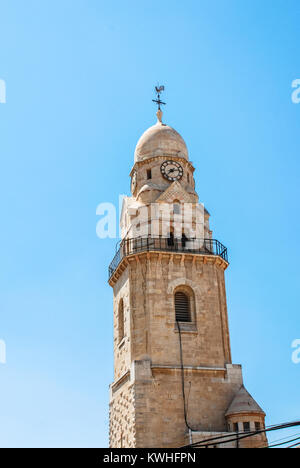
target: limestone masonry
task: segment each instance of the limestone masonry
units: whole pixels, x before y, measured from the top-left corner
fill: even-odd
[[[225,436],[214,445],[220,447],[262,447],[268,444],[264,433],[243,439],[246,432],[264,429],[265,414],[244,387],[241,366],[232,364],[229,333],[224,272],[228,266],[227,249],[219,242],[214,240],[209,225],[209,214],[199,202],[193,175],[194,171],[184,139],[172,128],[162,122],[162,112],[158,110],[158,122],[143,134],[136,147],[133,167],[130,175],[132,196],[125,198],[121,218],[122,240],[119,251],[111,265],[109,283],[113,289],[114,313],[114,381],[110,387],[110,447],[177,447],[220,436]],[[225,444],[226,439],[231,433],[234,441]],[[182,222],[185,214],[189,216],[189,222]],[[237,431],[242,440],[236,440]],[[169,213],[164,209],[170,207]]]

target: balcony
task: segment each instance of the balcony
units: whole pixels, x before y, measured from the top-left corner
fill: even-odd
[[[145,238],[135,238],[122,240],[119,248],[109,267],[109,279],[110,279],[118,267],[124,257],[125,257],[144,252],[152,252],[156,251],[161,252],[173,252],[214,256],[218,256],[228,263],[227,248],[217,240],[211,239],[189,239],[185,238],[179,239],[175,238],[155,237],[149,237]]]

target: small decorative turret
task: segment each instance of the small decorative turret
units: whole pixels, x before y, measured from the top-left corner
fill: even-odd
[[[249,393],[243,384],[231,403],[225,414],[229,431],[234,432],[249,432],[262,431],[265,427],[265,413]],[[261,447],[265,446],[268,444],[266,436],[264,432],[260,432],[257,436],[241,439],[241,446],[250,448],[253,446],[257,447],[258,443],[258,437],[261,441]]]

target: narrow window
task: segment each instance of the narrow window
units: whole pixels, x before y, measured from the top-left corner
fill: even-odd
[[[255,429],[256,431],[260,431],[261,427],[261,426],[260,422],[255,422]]]
[[[176,202],[176,203],[173,204],[173,213],[179,215],[181,211],[180,210],[180,204]]]
[[[152,178],[152,173],[151,169],[148,169],[147,172],[147,178],[148,180]]]
[[[175,309],[176,321],[183,322],[191,322],[190,305],[189,297],[184,293],[182,292],[176,292],[175,295]]]
[[[123,299],[121,299],[119,304],[118,317],[118,337],[120,343],[124,337],[124,304]]]
[[[239,432],[239,427],[238,423],[234,423],[233,426],[233,431],[235,432]]]
[[[243,425],[244,432],[250,432],[250,422],[244,422]]]
[[[187,178],[188,184],[190,181],[190,177],[188,172],[187,174]]]

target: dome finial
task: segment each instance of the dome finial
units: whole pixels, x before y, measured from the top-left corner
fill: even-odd
[[[163,111],[162,113],[161,109],[158,109],[157,113],[156,113],[158,121],[158,122],[162,123],[162,119]]]
[[[165,86],[160,86],[159,83],[156,87],[155,85],[155,91],[157,95],[157,99],[153,99],[152,101],[156,103],[158,106],[158,110],[156,114],[159,122],[162,122],[162,116],[161,105],[165,105],[166,103],[161,101],[160,96],[161,92],[163,92],[165,88],[163,87]]]

